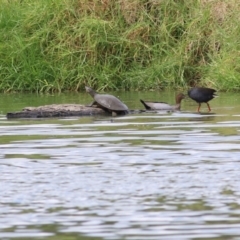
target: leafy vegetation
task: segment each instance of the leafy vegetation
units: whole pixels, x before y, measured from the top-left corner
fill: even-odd
[[[160,1],[152,0],[101,0],[46,0],[42,1],[32,0],[2,0],[0,11],[0,91],[9,92],[16,91],[45,92],[78,91],[83,89],[86,84],[102,90],[107,89],[144,90],[167,88],[184,88],[190,86],[207,86],[216,88],[220,90],[240,90],[240,27],[239,23],[240,15],[240,2],[236,0],[223,1],[211,0],[186,1],[164,0]]]

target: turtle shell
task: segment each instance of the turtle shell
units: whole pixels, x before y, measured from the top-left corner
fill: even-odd
[[[128,111],[128,107],[116,97],[112,95],[106,94],[100,94],[96,92],[92,89],[89,87],[85,87],[87,92],[93,97],[96,103],[104,108],[105,108],[112,111]]]
[[[97,103],[105,108],[106,108],[113,111],[127,111],[128,109],[129,108],[116,97],[112,95],[106,94],[96,94],[94,97],[94,99]]]

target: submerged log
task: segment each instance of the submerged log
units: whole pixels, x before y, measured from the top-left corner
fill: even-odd
[[[8,119],[19,118],[39,118],[60,117],[81,116],[102,115],[112,115],[100,108],[94,107],[88,107],[83,105],[77,104],[54,104],[52,105],[48,105],[36,107],[26,107],[22,109],[22,111],[17,112],[13,112],[7,113],[7,117]]]

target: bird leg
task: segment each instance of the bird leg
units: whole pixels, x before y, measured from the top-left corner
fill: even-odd
[[[209,113],[211,110],[210,105],[207,103],[206,103],[208,107]]]
[[[200,112],[201,104],[200,102],[197,110],[197,112]]]

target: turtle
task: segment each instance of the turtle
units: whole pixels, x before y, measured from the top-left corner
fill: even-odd
[[[140,100],[142,104],[143,104],[147,111],[148,110],[158,110],[173,111],[180,110],[181,106],[181,100],[185,98],[185,95],[181,93],[178,93],[176,97],[176,105],[171,105],[167,103],[163,102],[159,102],[143,101],[141,98]]]
[[[85,86],[86,92],[87,92],[93,97],[94,101],[89,105],[87,106],[91,106],[96,105],[101,108],[108,112],[112,113],[113,116],[127,114],[129,111],[128,107],[123,103],[116,97],[112,95],[106,94],[102,94],[98,93],[93,89],[87,86]]]

